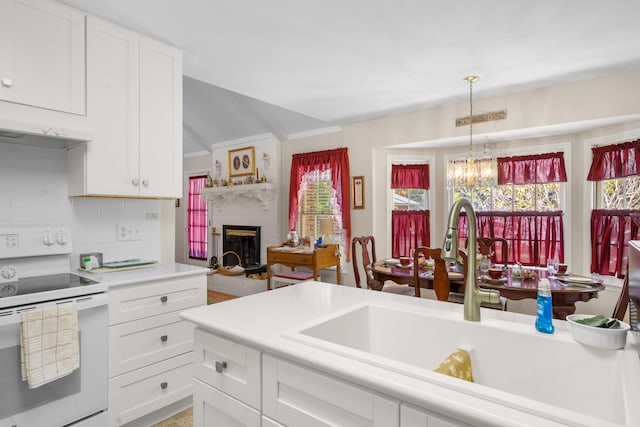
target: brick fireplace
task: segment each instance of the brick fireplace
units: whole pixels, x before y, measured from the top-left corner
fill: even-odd
[[[222,242],[223,253],[227,253],[222,260],[224,266],[232,266],[238,264],[238,258],[235,254],[240,257],[240,264],[243,268],[248,269],[259,267],[261,264],[261,259],[260,255],[261,249],[261,226],[233,225],[223,225]]]

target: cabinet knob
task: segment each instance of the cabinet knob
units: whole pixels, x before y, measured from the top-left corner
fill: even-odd
[[[7,77],[3,77],[1,80],[2,86],[7,87],[12,87],[13,83],[12,79]]]
[[[143,186],[148,187],[149,185],[149,181],[148,179],[144,179],[142,182]]]
[[[139,184],[139,179],[134,179],[133,178],[132,183],[134,186],[138,186]]]
[[[162,303],[166,303],[168,301],[168,297],[166,295],[164,296],[163,296],[160,298]]]
[[[168,387],[168,383],[166,382],[161,382],[160,387],[160,388],[164,390],[165,389]]]
[[[160,338],[161,342],[163,342],[163,343],[167,341],[168,337],[167,335],[162,335]]]
[[[216,372],[221,373],[227,368],[227,364],[226,361],[220,361],[222,362],[217,361],[215,364],[215,368]]]

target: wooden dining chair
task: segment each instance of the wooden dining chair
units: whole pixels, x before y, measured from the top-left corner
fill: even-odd
[[[352,238],[352,262],[356,286],[360,288],[361,284],[357,253],[357,249],[359,246],[361,254],[360,261],[365,275],[366,283],[368,289],[405,295],[415,295],[413,287],[405,285],[400,285],[392,283],[387,284],[374,279],[370,266],[377,261],[375,246],[375,238],[372,236],[361,236]]]
[[[450,287],[445,260],[441,256],[441,248],[430,248],[422,246],[415,249],[413,263],[414,267],[413,271],[414,275],[415,292],[415,296],[420,297],[421,295],[419,283],[419,279],[420,269],[415,267],[419,265],[420,255],[424,255],[425,258],[430,258],[434,260],[433,282],[433,287],[437,300],[442,301],[448,301],[450,291]]]
[[[491,259],[491,252],[501,256],[495,260],[499,260],[498,262],[506,266],[508,262],[508,243],[506,239],[502,238],[479,237],[477,240],[478,250],[479,253],[486,256]],[[499,251],[496,250],[496,246],[500,245]]]
[[[618,320],[623,321],[628,308],[630,299],[629,294],[629,273],[627,267],[627,270],[619,298],[617,301],[612,317]]]

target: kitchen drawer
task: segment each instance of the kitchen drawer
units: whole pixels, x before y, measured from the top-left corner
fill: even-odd
[[[206,304],[206,275],[201,276],[178,279],[170,279],[114,288],[110,289],[109,318],[110,325],[131,321],[166,313],[173,311],[179,311],[189,308]]]
[[[191,396],[193,391],[193,353],[188,353],[109,379],[109,426],[121,425],[164,407],[179,400]]]
[[[162,315],[150,317],[135,321],[120,324],[109,327],[109,377],[111,377],[158,362],[193,350],[193,333],[194,325],[181,319],[179,310]]]
[[[399,408],[400,402],[355,384],[346,382],[336,377],[295,364],[291,362],[268,355],[263,355],[263,414],[284,425],[293,426],[325,427],[340,425],[344,426],[399,427]]]
[[[194,351],[194,376],[204,382],[259,410],[261,406],[261,375],[260,352],[252,348],[202,331],[196,327],[194,334],[195,338]]]
[[[261,417],[260,412],[214,388],[207,385],[197,380],[194,380],[193,407],[194,407],[193,417],[193,427],[222,426],[232,426],[261,427]]]
[[[281,253],[274,251],[269,252],[268,261],[272,264],[278,263],[289,264],[305,265],[309,266],[313,265],[313,254],[301,254],[297,253],[293,254],[289,253]]]

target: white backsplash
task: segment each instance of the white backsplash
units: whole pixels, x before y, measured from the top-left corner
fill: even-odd
[[[101,198],[69,198],[67,188],[67,167],[66,150],[57,148],[53,149],[20,144],[0,142],[0,227],[54,224],[70,226],[72,231],[73,252],[70,258],[71,269],[75,269],[79,263],[79,254],[86,252],[103,252],[104,261],[138,258],[159,260],[161,255],[160,201],[156,200]],[[117,228],[119,224],[134,225],[140,232],[140,240],[122,241],[117,239]]]

